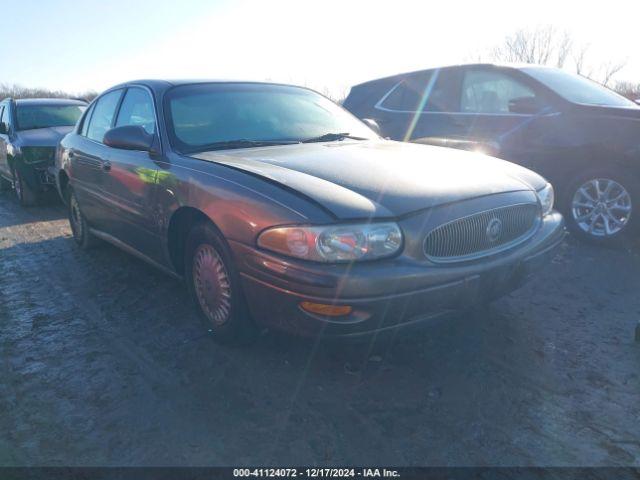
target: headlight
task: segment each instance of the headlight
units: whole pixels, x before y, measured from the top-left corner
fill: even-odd
[[[263,248],[289,256],[309,260],[321,262],[345,262],[377,259],[391,256],[397,253],[402,245],[402,233],[398,225],[394,223],[373,223],[369,224],[354,224],[319,226],[299,226],[277,227],[266,230],[258,237],[258,245]]]
[[[551,184],[548,183],[544,188],[536,192],[542,208],[542,215],[545,216],[550,213],[553,209],[554,203],[554,190]]]

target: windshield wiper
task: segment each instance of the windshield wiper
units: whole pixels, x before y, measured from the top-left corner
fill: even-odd
[[[302,140],[302,143],[325,142],[336,141],[342,140],[346,138],[356,140],[367,140],[367,138],[350,135],[347,131],[342,133],[328,133],[315,137],[310,138],[308,139]]]
[[[216,150],[235,149],[256,147],[265,146],[296,144],[301,142],[296,141],[282,140],[260,140],[238,139],[233,140],[213,142],[205,145],[199,145],[185,151],[184,153],[195,153]]]

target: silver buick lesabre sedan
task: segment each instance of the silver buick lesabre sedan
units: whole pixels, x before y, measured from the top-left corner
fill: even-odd
[[[137,81],[116,86],[95,99],[72,132],[64,138],[58,153],[58,188],[68,204],[73,235],[80,246],[88,247],[98,239],[105,240],[184,280],[204,321],[217,339],[228,342],[244,338],[260,324],[302,335],[356,335],[385,330],[426,319],[439,312],[474,305],[514,290],[552,255],[564,236],[563,218],[553,208],[553,188],[541,176],[513,164],[463,151],[384,140],[363,123],[323,96],[304,88],[266,83]]]

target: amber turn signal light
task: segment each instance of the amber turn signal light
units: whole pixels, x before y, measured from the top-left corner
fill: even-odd
[[[300,307],[304,310],[311,313],[319,315],[328,316],[332,316],[334,317],[347,315],[352,312],[352,307],[348,306],[340,305],[334,305],[322,304],[310,302],[305,301],[300,303]]]

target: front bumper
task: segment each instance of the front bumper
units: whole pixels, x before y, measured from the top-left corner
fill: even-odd
[[[256,322],[290,333],[306,336],[324,335],[331,336],[350,336],[383,331],[429,319],[443,312],[464,308],[494,299],[518,288],[535,272],[550,261],[564,237],[564,224],[561,214],[554,212],[546,217],[537,233],[523,244],[501,254],[462,264],[435,265],[401,257],[385,261],[347,265],[322,265],[282,258],[233,241],[232,248],[240,269],[245,295],[250,310]],[[348,316],[328,317],[309,313],[299,307],[302,301],[335,305],[350,305],[353,310]]]
[[[23,178],[31,189],[37,192],[43,192],[55,187],[55,170],[53,166],[53,162],[44,162],[30,163],[28,164],[21,161],[17,161],[16,166]]]

